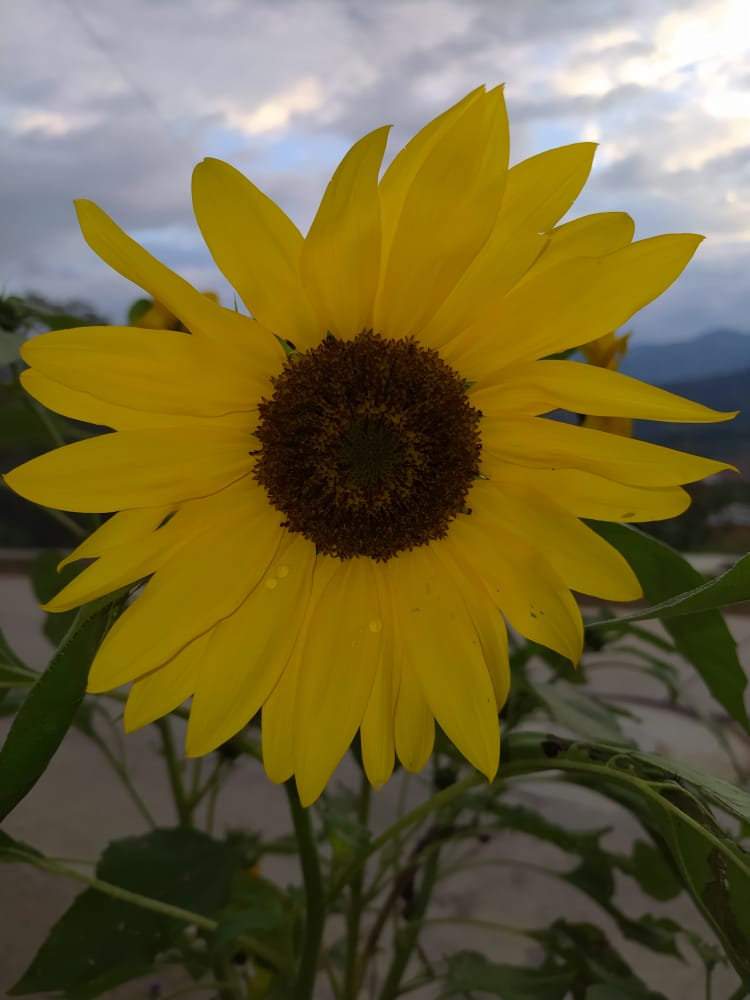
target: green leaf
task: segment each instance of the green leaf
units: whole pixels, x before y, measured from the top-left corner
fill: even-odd
[[[636,987],[643,985],[601,929],[588,922],[571,922],[558,918],[549,926],[528,934],[544,948],[548,962],[555,960],[564,964],[574,976],[573,995],[577,997],[582,995],[584,989],[593,983],[631,983]]]
[[[750,855],[737,845],[734,838],[720,828],[708,808],[688,787],[673,764],[656,756],[600,744],[582,743],[525,733],[510,735],[505,744],[505,777],[547,769],[558,769],[587,777],[588,786],[609,795],[607,786],[613,784],[624,786],[628,796],[615,795],[616,800],[627,806],[629,796],[645,804],[648,817],[647,828],[656,828],[686,887],[721,942],[730,961],[743,979],[750,980],[750,952],[747,947],[750,934]],[[729,805],[744,810],[744,793],[738,789],[739,798],[720,786],[719,793],[723,808]],[[711,778],[705,776],[701,787],[711,787]],[[642,819],[642,808],[635,808],[635,814]],[[692,776],[691,783],[697,784],[698,779]]]
[[[86,1000],[151,969],[155,957],[173,945],[184,924],[173,918],[106,895],[92,888],[81,893],[53,928],[26,972],[10,991],[14,995],[62,989],[71,1000]],[[190,828],[158,829],[145,835],[116,841],[108,845],[96,869],[98,878],[131,891],[209,917],[216,915],[228,899],[232,877],[243,860],[232,845],[219,842],[201,832]]]
[[[688,782],[698,789],[702,796],[714,805],[741,820],[750,822],[750,793],[726,780],[696,768],[666,759],[655,754],[638,751],[632,755],[648,766],[652,765],[666,770],[674,777]]]
[[[30,668],[18,655],[14,650],[1,630],[0,631],[0,660],[11,669],[15,668],[23,672],[29,672]]]
[[[42,775],[67,731],[84,696],[89,667],[96,649],[104,633],[109,617],[109,607],[116,598],[111,595],[80,610],[64,642],[28,693],[15,718],[0,752],[0,819],[4,818],[26,795]]]
[[[548,709],[553,719],[575,734],[588,739],[614,742],[631,743],[620,727],[617,717],[617,713],[597,699],[576,688],[562,683],[530,683],[530,687]]]
[[[716,610],[704,610],[663,620],[663,626],[671,635],[680,654],[694,666],[713,696],[737,722],[750,732],[750,722],[744,703],[744,692],[747,685],[747,678],[738,658],[736,644],[720,612]],[[688,562],[667,545],[629,526],[594,522],[590,525],[607,541],[620,551],[635,571],[648,601],[657,604],[701,587],[704,579]],[[590,627],[599,627],[598,621]]]
[[[27,678],[27,673],[19,671],[16,667],[4,663],[0,663],[0,704],[6,699],[10,691],[19,690],[15,685],[25,683]]]
[[[16,840],[0,829],[0,861],[6,861],[14,862],[22,859],[26,856],[32,859],[42,857],[41,853],[34,848],[22,842]]]
[[[371,841],[371,832],[357,820],[358,804],[358,797],[352,790],[341,786],[334,792],[326,791],[319,803],[319,809],[322,815],[324,831],[331,845],[335,862],[349,862],[353,856],[367,849]]]
[[[594,984],[587,989],[584,1000],[664,1000],[663,994],[654,993],[642,984],[629,981],[625,981]]]
[[[574,978],[568,970],[528,968],[490,962],[483,954],[464,950],[448,957],[446,981],[447,991],[441,996],[452,997],[476,990],[507,1000],[564,1000]]]
[[[242,872],[236,877],[228,907],[220,919],[214,942],[214,947],[221,948],[231,941],[239,934],[248,931],[262,931],[279,929],[286,922],[285,897],[279,888],[269,881],[250,872]]]
[[[591,830],[566,828],[548,820],[535,811],[519,806],[511,806],[497,799],[491,792],[466,795],[460,800],[462,808],[468,808],[497,817],[499,829],[518,831],[553,844],[562,850],[579,858],[578,863],[568,870],[549,873],[565,881],[590,897],[611,916],[624,936],[660,953],[679,954],[674,933],[649,915],[643,915],[634,920],[621,911],[614,901],[615,887],[614,873],[618,869],[632,875],[632,863],[630,858],[603,850],[600,843],[603,836],[611,831],[609,827]],[[678,882],[677,891],[683,887]]]
[[[590,830],[578,828],[569,828],[561,826],[547,819],[536,810],[519,805],[512,805],[497,799],[496,795],[482,794],[485,790],[481,790],[478,796],[464,796],[460,801],[463,808],[474,808],[481,813],[490,812],[499,819],[499,828],[503,830],[511,829],[553,844],[561,850],[574,855],[586,855],[600,850],[600,839],[612,829],[608,826]]]
[[[643,891],[656,900],[663,901],[670,900],[679,894],[683,887],[673,868],[666,864],[662,851],[647,841],[637,840],[633,846],[632,859],[632,866],[630,872]]]
[[[668,844],[694,900],[715,931],[733,965],[743,979],[750,982],[750,952],[747,945],[750,937],[750,856],[730,841],[697,798],[683,788],[662,788],[661,802],[652,800],[651,805],[662,833]],[[679,812],[665,806],[666,801],[678,807]]]
[[[233,881],[229,902],[220,915],[217,929],[211,943],[212,953],[225,958],[230,957],[240,951],[245,952],[248,944],[254,956],[254,961],[268,967],[268,963],[258,956],[268,954],[277,956],[284,970],[294,965],[294,942],[295,923],[300,922],[304,911],[296,912],[287,895],[271,882],[250,870],[237,873]],[[256,952],[253,946],[260,946]]]
[[[0,365],[7,365],[20,361],[20,349],[27,338],[25,333],[15,333],[0,329]]]
[[[617,625],[627,622],[651,619],[655,617],[662,619],[716,609],[739,603],[750,601],[750,553],[740,559],[734,566],[721,575],[703,583],[691,590],[665,600],[642,611],[616,619],[607,620],[602,624]]]
[[[9,685],[25,683],[36,679],[36,675],[18,656],[8,642],[0,629],[0,704],[4,701],[11,690],[19,690]],[[7,683],[7,687],[2,686]]]

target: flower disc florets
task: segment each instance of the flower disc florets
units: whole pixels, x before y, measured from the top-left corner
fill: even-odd
[[[382,562],[401,552],[445,536],[450,522],[464,508],[466,496],[478,469],[481,447],[478,425],[481,414],[469,404],[462,378],[432,350],[426,350],[412,340],[388,340],[369,330],[347,342],[329,336],[318,347],[302,355],[292,355],[281,374],[273,380],[274,394],[259,405],[260,421],[256,433],[261,443],[254,474],[275,507],[283,513],[288,528],[311,540],[320,552],[344,559],[363,555]]]

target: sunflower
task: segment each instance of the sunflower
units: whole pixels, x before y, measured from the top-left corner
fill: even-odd
[[[124,725],[134,731],[192,698],[185,745],[189,756],[209,753],[262,711],[262,747],[266,774],[277,783],[295,777],[303,804],[316,800],[359,729],[365,773],[375,787],[388,781],[396,757],[412,772],[421,769],[432,752],[435,720],[472,765],[492,780],[500,760],[498,714],[509,688],[507,626],[577,662],[582,649],[582,619],[571,590],[620,602],[640,597],[641,587],[625,559],[581,520],[644,521],[675,516],[689,504],[681,485],[727,468],[721,463],[546,418],[554,409],[670,421],[716,421],[726,416],[603,368],[546,358],[614,330],[676,280],[701,240],[697,235],[667,235],[632,243],[633,222],[622,212],[591,215],[558,226],[589,174],[594,146],[583,143],[552,149],[508,169],[508,127],[502,91],[478,89],[421,129],[379,178],[388,129],[376,129],[354,145],[334,173],[306,238],[275,203],[229,165],[209,158],[195,169],[193,195],[198,224],[218,266],[234,287],[253,318],[213,303],[136,244],[91,202],[77,203],[84,238],[101,258],[163,305],[188,331],[105,327],[49,332],[26,343],[24,388],[57,413],[113,429],[35,459],[7,475],[13,490],[43,505],[78,512],[116,512],[65,560],[94,560],[46,606],[61,612],[124,586],[148,580],[108,633],[90,669],[89,691],[100,692],[131,682]]]

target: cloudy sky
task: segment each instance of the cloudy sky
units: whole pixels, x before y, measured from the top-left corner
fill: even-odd
[[[506,83],[514,162],[552,146],[592,139],[600,143],[592,177],[570,216],[603,210],[626,210],[635,217],[638,237],[671,231],[699,232],[709,237],[678,284],[631,323],[640,343],[685,339],[713,326],[728,325],[750,332],[750,12],[746,0],[188,0],[1,0],[0,22],[0,291],[17,294],[33,289],[54,298],[86,298],[118,323],[138,291],[93,257],[79,234],[71,202],[75,196],[94,199],[143,244],[203,289],[215,289],[232,301],[202,244],[189,207],[192,166],[206,155],[228,159],[280,203],[302,229],[307,228],[331,171],[353,141],[379,124],[394,123],[388,157],[421,125],[480,83]]]

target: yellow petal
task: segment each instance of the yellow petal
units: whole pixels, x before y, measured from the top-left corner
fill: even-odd
[[[58,571],[67,564],[82,559],[96,558],[112,550],[139,540],[154,531],[173,510],[168,506],[136,509],[119,512],[110,517],[58,564]]]
[[[589,175],[596,147],[596,143],[584,142],[560,147],[540,153],[515,165],[509,170],[498,225],[515,232],[548,232],[569,209],[582,189]]]
[[[492,324],[502,313],[504,296],[525,276],[536,276],[540,270],[572,256],[597,256],[611,252],[629,243],[633,233],[633,220],[625,213],[603,213],[587,216],[554,229],[548,236],[542,236],[536,230],[520,227],[514,210],[509,209],[506,215],[502,208],[496,224],[488,240],[438,311],[419,332],[419,340],[430,347],[439,347],[475,323]],[[583,175],[582,167],[587,161],[589,148],[563,147],[571,161],[569,168],[575,167],[578,174]]]
[[[304,640],[305,631],[318,598],[340,565],[339,559],[319,555],[316,559],[311,595],[306,608],[305,623],[298,636],[291,656],[278,682],[263,705],[262,714],[262,747],[264,768],[269,779],[276,783],[283,783],[291,777],[295,768],[294,740],[297,691],[302,664],[306,651]]]
[[[50,410],[68,417],[117,430],[132,430],[163,427],[182,427],[187,434],[191,433],[193,425],[206,423],[207,418],[183,414],[146,412],[107,402],[96,398],[88,392],[72,389],[30,368],[21,373],[20,380],[26,391]],[[254,426],[256,419],[254,413],[236,411],[211,420],[219,420],[224,426],[247,427],[250,420]]]
[[[438,308],[486,241],[493,227],[503,193],[508,151],[507,119],[501,90],[497,89],[473,102],[439,138],[418,171],[406,195],[388,258],[384,263],[383,286],[376,305],[375,328],[388,337],[405,337],[416,334]]]
[[[479,384],[470,391],[471,403],[487,416],[517,413],[526,415],[547,413],[559,408],[578,413],[606,416],[620,416],[668,422],[718,422],[733,419],[735,412],[719,412],[664,390],[608,369],[571,361],[543,360],[515,366],[499,371],[489,387]]]
[[[75,202],[76,209],[83,236],[92,250],[116,271],[149,293],[172,313],[189,329],[193,328],[194,313],[201,316],[208,307],[209,300],[183,279],[160,262],[124,233],[104,211],[92,202],[82,199]]]
[[[213,298],[198,291],[150,254],[122,231],[107,214],[90,201],[78,200],[75,205],[85,242],[112,268],[145,290],[178,318],[191,333],[212,341],[216,349],[233,351],[238,364],[246,363],[249,356],[258,367],[265,369],[279,356],[279,346],[268,334],[258,335],[260,330],[249,318],[220,307]]]
[[[419,772],[426,764],[432,752],[434,744],[434,718],[416,675],[415,666],[410,662],[402,661],[394,722],[394,738],[396,754],[406,770],[413,773]]]
[[[363,330],[372,328],[373,301],[378,282],[380,263],[380,214],[378,190],[378,176],[389,128],[383,127],[369,134],[353,146],[333,175],[303,246],[300,265],[305,288],[322,325],[340,339],[352,338]]]
[[[211,633],[207,633],[192,642],[163,666],[135,681],[130,689],[124,713],[124,727],[126,732],[130,733],[168,714],[181,705],[192,695],[199,677],[205,668],[205,653]]]
[[[542,550],[495,526],[490,533],[477,517],[458,516],[451,525],[448,536],[442,542],[467,572],[475,572],[481,576],[495,603],[512,626],[522,635],[560,653],[576,664],[580,658],[583,640],[583,627],[579,609],[564,582],[549,564]]]
[[[558,504],[578,517],[617,522],[640,522],[672,518],[683,512],[690,505],[690,496],[681,487],[661,488],[648,488],[625,485],[578,469],[550,468],[531,468],[508,463],[485,446],[482,452],[481,472],[502,487],[506,482],[512,486],[528,487],[553,499]]]
[[[395,710],[400,673],[392,658],[384,656],[376,675],[361,725],[361,744],[363,764],[368,780],[373,787],[380,789],[388,780],[392,773],[395,761],[394,750],[395,745],[394,726]]]
[[[89,675],[89,690],[93,692],[108,690],[151,671],[166,662],[190,642],[236,611],[264,574],[284,531],[279,525],[279,514],[266,504],[262,507],[235,510],[206,525],[202,533],[186,542],[164,566],[158,570],[135,601],[115,623],[98,650]]]
[[[474,323],[482,321],[502,307],[504,298],[532,266],[545,246],[546,238],[536,233],[519,234],[497,225],[486,242],[436,313],[419,331],[419,342],[434,349],[441,347]]]
[[[164,528],[135,536],[115,547],[110,548],[77,576],[54,597],[43,606],[49,613],[66,611],[113,592],[121,587],[134,583],[149,576],[162,566],[180,546],[182,540],[171,531]]]
[[[156,430],[125,430],[73,443],[31,460],[4,476],[9,487],[26,498],[49,507],[86,513],[169,504],[193,497],[208,495],[237,480],[250,470],[248,451],[253,448],[250,432],[237,428],[196,426],[186,435],[184,428],[161,427]]]
[[[443,355],[469,380],[491,384],[492,373],[513,363],[533,360],[580,345],[620,326],[638,310],[660,295],[680,274],[703,238],[687,234],[660,236],[634,243],[601,258],[574,258],[532,274],[505,297],[502,311],[475,325],[446,347]]]
[[[481,645],[485,663],[495,695],[496,707],[498,713],[503,707],[510,691],[510,671],[507,630],[501,613],[495,605],[488,591],[481,580],[465,572],[462,566],[457,564],[450,551],[440,545],[434,545],[434,551],[449,573],[455,578],[461,577],[461,590],[466,608],[472,620]]]
[[[261,397],[271,391],[268,373],[231,363],[217,352],[207,352],[200,341],[188,334],[174,331],[156,331],[125,327],[86,327],[81,329],[58,330],[43,334],[27,342],[22,350],[23,359],[37,371],[71,388],[121,406],[144,411],[212,416],[255,408]]]
[[[297,694],[294,732],[295,775],[302,805],[308,805],[318,797],[352,741],[362,721],[382,652],[384,619],[372,560],[356,558],[342,562],[311,610],[311,618],[304,640],[305,649]]]
[[[594,213],[571,221],[555,228],[549,235],[549,241],[538,263],[538,267],[546,267],[568,258],[580,256],[602,256],[624,247],[632,241],[635,225],[631,217],[625,212]]]
[[[477,480],[466,501],[479,523],[491,536],[496,528],[501,529],[498,544],[502,544],[506,532],[510,532],[528,543],[539,547],[546,559],[569,588],[585,594],[615,601],[634,600],[642,596],[642,589],[637,578],[623,556],[583,523],[549,498],[518,486]]]
[[[296,701],[296,694],[300,671],[300,658],[293,654],[276,685],[262,707],[262,750],[264,770],[268,779],[277,784],[284,783],[292,777],[294,769],[293,712]]]
[[[326,328],[315,315],[303,289],[299,265],[303,242],[302,235],[281,209],[238,171],[224,162],[209,157],[196,167],[193,176],[193,204],[197,221],[216,263],[236,290],[253,316],[271,331],[302,350],[312,347],[326,334]]]
[[[232,737],[250,721],[261,708],[284,670],[306,613],[315,558],[315,547],[301,536],[286,534],[262,578],[241,606],[212,630],[204,655],[205,663],[195,686],[186,740],[187,756],[199,756],[209,752]]]
[[[499,759],[499,728],[495,695],[486,666],[480,641],[461,595],[460,580],[454,580],[428,545],[399,555],[394,564],[396,585],[395,606],[400,609],[399,626],[407,669],[413,669],[430,709],[447,736],[472,765],[492,780],[497,770]]]
[[[381,241],[383,261],[387,259],[406,196],[418,172],[438,141],[453,125],[458,118],[475,102],[484,95],[484,87],[479,87],[423,127],[394,158],[384,174],[379,186],[380,190],[382,237]]]
[[[504,461],[522,466],[551,469],[562,467],[582,470],[635,486],[658,487],[679,485],[696,481],[731,467],[724,463],[663,447],[549,419],[534,417],[526,419],[485,418],[482,422],[482,441],[493,453]]]
[[[381,788],[388,780],[393,770],[395,759],[394,717],[399,684],[401,652],[395,632],[391,595],[389,591],[387,570],[383,564],[373,563],[373,569],[379,593],[381,612],[383,620],[381,657],[360,728],[361,750],[364,769],[370,783],[376,788]]]

